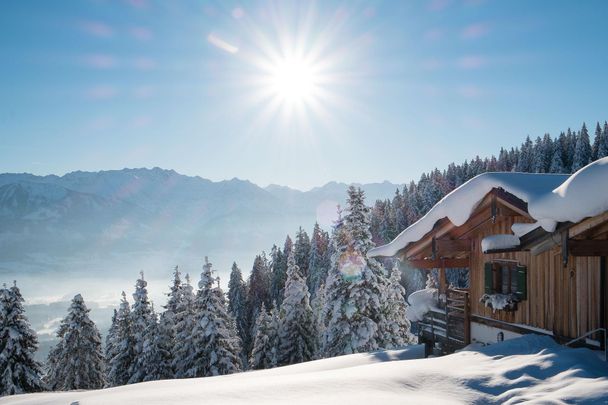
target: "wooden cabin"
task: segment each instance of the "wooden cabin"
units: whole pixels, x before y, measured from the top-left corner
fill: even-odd
[[[557,189],[555,184],[574,184],[569,176],[533,174],[524,178],[520,173],[488,174],[470,180],[479,186],[464,185],[446,197],[422,219],[407,229],[390,244],[370,251],[370,256],[395,256],[417,269],[439,269],[438,302],[418,324],[419,340],[443,353],[449,353],[472,342],[491,343],[529,333],[551,334],[559,343],[584,344],[600,349],[605,348],[608,319],[606,263],[608,255],[608,191],[592,191],[588,198],[602,194],[606,201],[593,204],[592,215],[576,221],[560,221],[560,217],[569,207],[553,208],[548,200]],[[469,289],[457,289],[447,285],[446,274],[455,268],[469,268]],[[539,207],[555,213],[554,225],[547,230],[539,224]],[[596,186],[608,189],[608,158],[604,161],[601,175],[595,170],[595,177],[604,181]],[[452,210],[469,210],[456,226],[449,218]],[[542,214],[542,222],[546,224],[548,215]],[[536,201],[531,210],[527,200]],[[580,205],[571,211],[581,211]],[[559,199],[554,205],[566,202]],[[570,201],[579,201],[572,195]]]

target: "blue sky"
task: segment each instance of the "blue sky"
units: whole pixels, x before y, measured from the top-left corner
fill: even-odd
[[[528,135],[535,136],[608,119],[608,1],[510,1],[470,0],[310,2],[234,1],[47,1],[13,0],[0,3],[0,172],[65,173],[70,171],[159,166],[216,180],[238,177],[263,185],[274,183],[305,189],[333,180],[349,182],[406,181],[418,178],[421,172],[479,155],[495,154],[501,146],[516,146]],[[289,99],[277,86],[277,70],[288,61],[304,64],[313,84],[303,93]]]

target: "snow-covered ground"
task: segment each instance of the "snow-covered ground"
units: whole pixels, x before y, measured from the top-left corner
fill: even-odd
[[[404,350],[351,355],[269,370],[249,372],[226,376],[184,380],[173,380],[145,383],[96,391],[33,394],[0,399],[1,404],[38,405],[153,404],[329,404],[410,403],[414,404],[465,403],[518,403],[526,401],[541,403],[608,403],[608,365],[588,349],[572,349],[557,345],[548,337],[529,335],[490,346],[468,349],[452,355],[436,358],[420,359],[423,350],[421,346],[413,346]]]

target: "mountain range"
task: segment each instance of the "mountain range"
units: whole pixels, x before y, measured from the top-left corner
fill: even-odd
[[[310,231],[316,220],[328,230],[336,214],[336,205],[344,203],[348,184],[332,182],[305,192],[274,184],[264,188],[245,180],[236,179],[214,182],[203,178],[182,175],[172,170],[141,168],[92,172],[75,171],[64,176],[0,173],[0,274],[10,275],[33,276],[41,273],[93,277],[98,273],[111,274],[142,269],[167,272],[167,267],[197,260],[208,254],[222,274],[229,269],[233,261],[238,261],[246,274],[255,256],[263,250],[269,251],[274,243],[281,244],[287,234],[293,235],[300,225]],[[391,197],[400,185],[384,182],[360,185],[366,192],[368,202]]]

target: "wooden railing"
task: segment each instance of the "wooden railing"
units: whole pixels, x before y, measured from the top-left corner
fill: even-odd
[[[419,324],[419,334],[423,340],[434,345],[439,344],[442,353],[447,354],[466,346],[470,343],[470,311],[469,294],[468,290],[461,289],[449,288],[446,292],[445,300],[436,308],[430,310]]]

